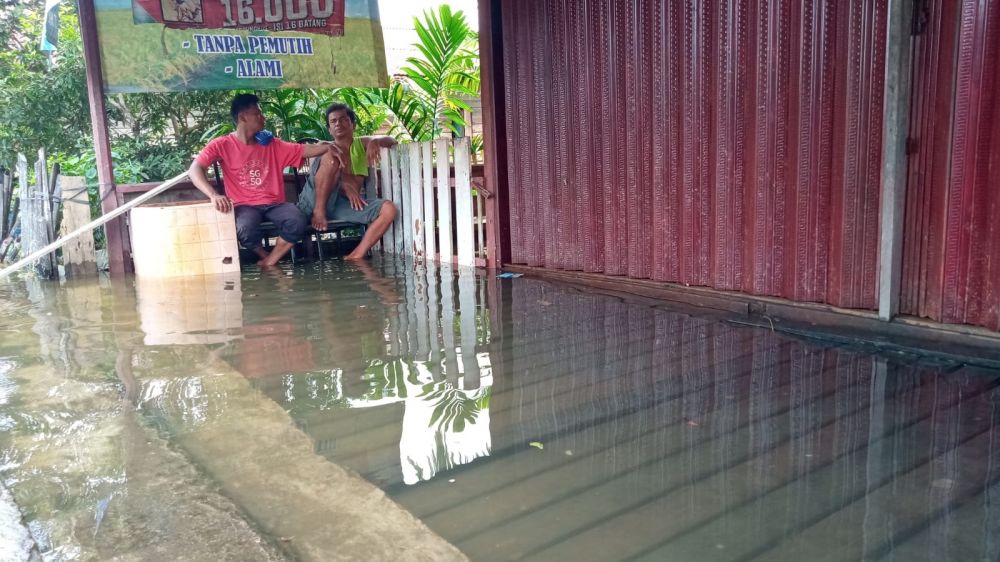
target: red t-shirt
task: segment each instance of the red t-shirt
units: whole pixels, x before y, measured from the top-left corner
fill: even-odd
[[[246,205],[266,205],[286,202],[282,171],[289,166],[302,166],[304,154],[304,146],[275,138],[267,145],[242,143],[233,133],[213,140],[197,155],[196,164],[206,168],[218,160],[221,164],[224,176],[226,194],[235,206]]]

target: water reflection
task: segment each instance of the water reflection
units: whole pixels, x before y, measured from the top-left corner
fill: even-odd
[[[240,274],[236,274],[164,278],[139,277],[135,280],[136,298],[145,345],[155,345],[212,344],[226,342],[238,337],[239,330],[243,327],[243,308]]]
[[[254,283],[255,306],[246,308],[242,340],[224,355],[241,373],[259,380],[258,386],[285,407],[317,443],[317,450],[339,461],[357,461],[351,466],[369,475],[374,470],[382,484],[401,482],[412,484],[433,478],[435,474],[488,455],[491,449],[489,405],[492,376],[489,353],[484,350],[490,341],[489,316],[485,301],[487,278],[475,272],[385,262],[374,264],[366,262],[330,272],[330,292],[316,295],[305,317],[274,313],[274,300],[301,312],[306,294],[296,290],[301,280],[285,272],[263,275]],[[338,431],[361,424],[359,418],[379,419],[380,429],[368,436],[397,447],[395,466],[365,464],[364,459],[383,458],[364,454],[346,458],[366,443],[355,435],[341,435]],[[355,415],[344,410],[369,410]],[[342,417],[355,419],[344,424]]]
[[[55,560],[150,552],[136,533],[154,531],[134,521],[198,521],[204,529],[219,529],[234,513],[250,513],[256,526],[305,542],[325,533],[308,498],[288,495],[292,488],[324,505],[327,460],[363,475],[473,559],[690,560],[995,560],[1000,554],[1000,380],[995,373],[913,356],[881,354],[812,342],[528,279],[499,280],[486,275],[391,260],[357,265],[329,262],[267,272],[181,291],[175,287],[28,284],[4,294],[4,337],[0,344],[0,422],[4,423],[2,474]],[[277,438],[304,441],[313,462],[291,462],[272,446]],[[200,542],[192,524],[180,526],[185,541]]]

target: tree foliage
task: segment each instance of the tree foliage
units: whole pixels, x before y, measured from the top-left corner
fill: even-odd
[[[42,26],[42,0],[31,0],[2,9],[0,21],[0,90],[0,166],[10,167],[15,160],[17,152],[31,154],[44,147],[51,153],[67,153],[75,150],[79,139],[90,136],[90,126],[82,49],[75,10],[69,3],[63,3],[60,13],[59,49],[51,60],[39,49]]]

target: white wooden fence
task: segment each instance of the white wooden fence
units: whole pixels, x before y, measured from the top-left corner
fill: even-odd
[[[412,256],[419,260],[426,259],[472,267],[476,266],[475,231],[471,170],[470,147],[469,138],[457,138],[398,145],[390,149],[382,149],[380,169],[380,183],[382,187],[382,197],[394,202],[399,210],[394,224],[382,239],[383,248],[388,253]],[[452,165],[455,170],[454,193],[450,181]]]

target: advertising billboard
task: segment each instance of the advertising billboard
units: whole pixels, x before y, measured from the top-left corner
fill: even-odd
[[[105,89],[107,93],[180,91],[202,89],[261,89],[359,86],[385,86],[387,82],[384,47],[376,0],[94,0],[102,58]]]

